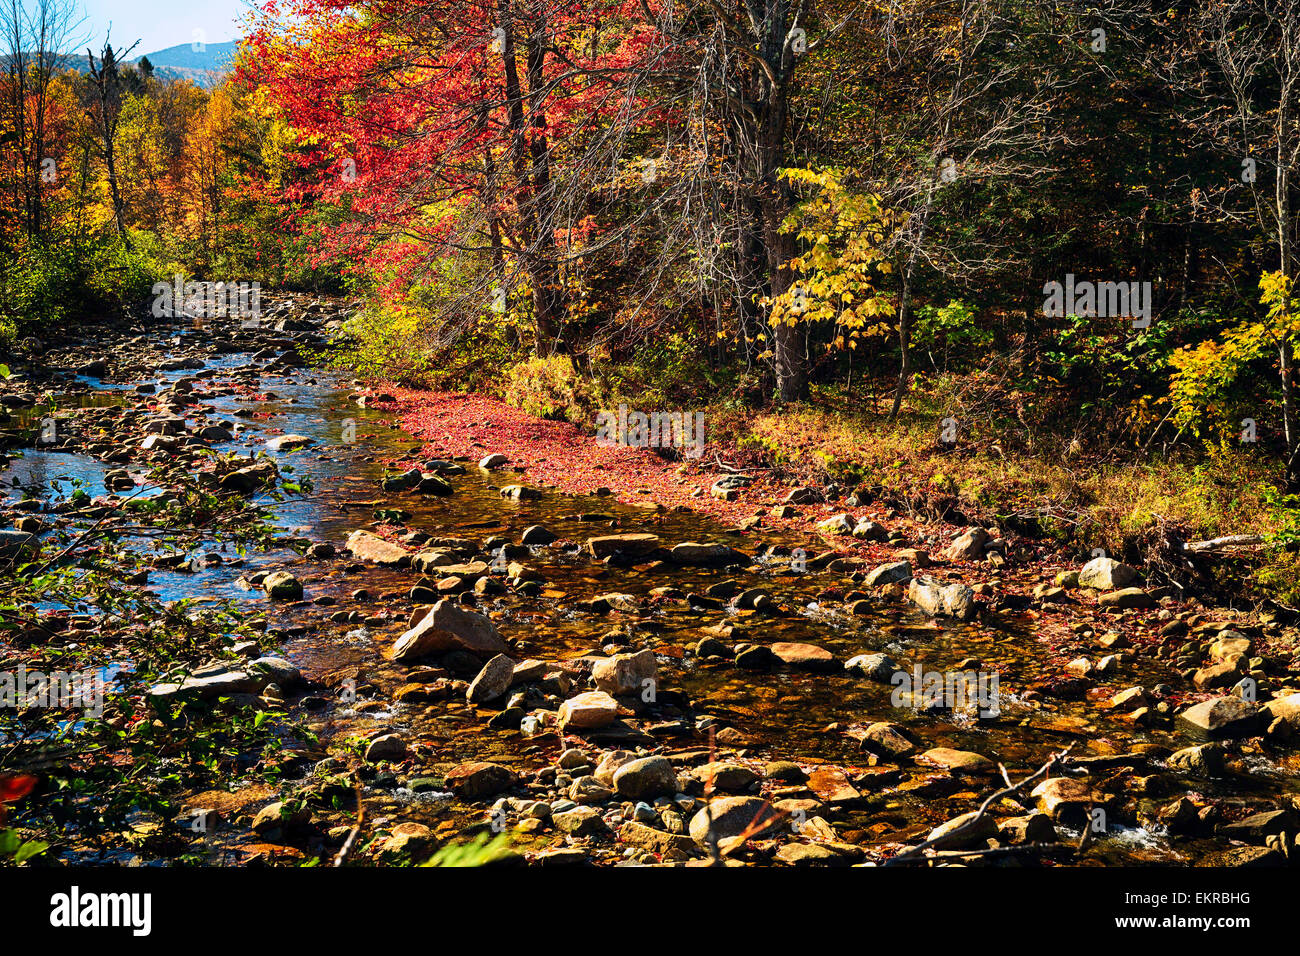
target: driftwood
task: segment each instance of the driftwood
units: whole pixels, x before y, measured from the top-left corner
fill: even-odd
[[[1252,547],[1262,545],[1273,547],[1279,547],[1281,542],[1269,541],[1261,535],[1229,535],[1217,538],[1193,542],[1184,543],[1182,549],[1184,553],[1195,553],[1200,554],[1243,547]]]

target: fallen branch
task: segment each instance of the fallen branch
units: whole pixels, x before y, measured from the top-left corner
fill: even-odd
[[[1012,784],[1003,764],[999,764],[999,770],[1007,786],[995,792],[985,799],[973,816],[959,827],[938,837],[932,838],[895,856],[884,862],[881,866],[887,866],[916,861],[929,848],[942,841],[949,841],[954,837],[976,826],[986,814],[988,807],[1002,798],[1018,791],[1030,783],[1049,773],[1059,760],[1067,755],[1074,748],[1072,744],[1060,752],[1052,754],[1047,761],[1033,774],[1016,783]],[[965,851],[967,856],[973,851]],[[923,857],[928,860],[932,857]]]
[[[1243,547],[1250,547],[1264,545],[1275,547],[1281,546],[1282,542],[1270,541],[1263,536],[1257,535],[1230,535],[1217,538],[1183,544],[1183,552],[1204,553]]]

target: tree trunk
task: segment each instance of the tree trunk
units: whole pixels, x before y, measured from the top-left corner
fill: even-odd
[[[533,289],[535,331],[534,350],[540,356],[550,355],[555,348],[557,331],[555,307],[558,284],[553,267],[544,262],[543,249],[554,249],[553,224],[541,215],[536,185],[541,181],[549,190],[549,165],[545,161],[545,139],[541,142],[543,166],[538,168],[539,155],[536,144],[529,146],[527,131],[530,121],[525,115],[523,92],[517,69],[511,0],[499,0],[499,23],[502,34],[502,50],[511,162],[516,184],[516,203],[520,217],[518,232],[520,252]],[[539,66],[545,51],[534,31],[525,42],[530,77],[535,64]],[[550,242],[543,242],[543,233],[549,234]],[[534,126],[538,121],[535,116],[530,120]]]
[[[910,259],[904,271],[903,287],[900,303],[898,332],[900,349],[900,369],[892,406],[888,419],[891,423],[899,417],[903,399],[908,390],[913,369],[911,358],[910,342],[912,305],[911,296],[913,266]]]

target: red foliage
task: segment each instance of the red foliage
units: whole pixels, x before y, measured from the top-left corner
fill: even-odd
[[[660,39],[646,24],[640,0],[544,0],[514,4],[491,0],[274,0],[263,5],[240,66],[242,80],[258,85],[296,132],[302,174],[286,183],[285,194],[305,207],[319,201],[348,211],[323,227],[326,241],[317,251],[317,262],[345,259],[397,283],[431,255],[451,253],[452,231],[471,203],[507,222],[524,185],[512,179],[511,149],[549,137],[553,163],[564,161],[555,143],[577,144],[602,126],[605,117],[627,109],[620,86]],[[513,129],[500,35],[503,8],[509,12],[526,129]],[[546,37],[538,72],[528,57],[524,38],[538,31]],[[490,158],[496,171],[489,185],[484,160]]]

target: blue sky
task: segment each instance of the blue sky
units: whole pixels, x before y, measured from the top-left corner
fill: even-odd
[[[114,46],[128,45],[138,38],[141,42],[132,53],[133,57],[180,44],[189,44],[199,39],[210,44],[236,39],[241,34],[237,24],[249,7],[247,0],[79,0],[85,20],[82,29],[83,39],[101,43],[111,23]],[[201,36],[195,34],[196,29],[203,32]]]

